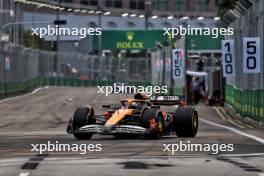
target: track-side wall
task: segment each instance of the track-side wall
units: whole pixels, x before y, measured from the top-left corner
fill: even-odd
[[[264,121],[264,65],[263,56],[264,48],[263,50],[264,26],[264,1],[256,1],[248,10],[244,15],[237,19],[231,24],[228,26],[234,28],[234,34],[233,38],[235,43],[235,56],[236,72],[236,76],[232,78],[227,78],[227,84],[225,88],[226,96],[226,102],[230,105],[239,113],[243,116],[249,117],[258,121]],[[260,37],[260,43],[261,51],[260,55],[261,61],[261,73],[253,74],[247,74],[243,73],[243,64],[242,60],[243,56],[243,37]]]

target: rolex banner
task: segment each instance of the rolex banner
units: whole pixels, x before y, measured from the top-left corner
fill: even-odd
[[[157,42],[162,42],[166,40],[167,38],[168,37],[163,35],[164,31],[162,30],[147,30],[149,31],[141,30],[117,30],[113,31],[109,30],[102,31],[102,33],[101,39],[99,38],[101,37],[96,36],[94,42],[94,47],[97,48],[98,46],[98,40],[102,41],[101,46],[102,50],[142,50],[146,49],[153,48]]]

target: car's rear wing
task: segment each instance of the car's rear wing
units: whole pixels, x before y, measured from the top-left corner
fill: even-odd
[[[153,103],[153,105],[179,105],[181,106],[185,104],[185,101],[181,98],[178,96],[151,96],[150,99],[151,103]]]

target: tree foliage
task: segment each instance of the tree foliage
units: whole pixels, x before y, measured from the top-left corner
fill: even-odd
[[[23,40],[22,45],[26,47],[29,47],[34,49],[51,50],[52,50],[52,46],[50,42],[46,41],[42,38],[38,37],[40,36],[35,35],[31,35],[31,31],[24,31],[23,34]]]

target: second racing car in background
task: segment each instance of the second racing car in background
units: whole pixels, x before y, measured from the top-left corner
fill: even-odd
[[[176,134],[179,137],[195,137],[198,130],[198,115],[194,107],[185,106],[185,102],[177,96],[153,96],[149,98],[146,97],[141,94],[136,94],[133,99],[129,99],[121,100],[120,104],[106,105],[102,105],[106,110],[102,115],[96,115],[94,110],[91,106],[86,106],[78,108],[70,119],[67,129],[67,133],[71,133],[78,139],[91,139],[93,134],[112,135],[119,137],[139,136],[141,135],[149,139],[159,139],[163,136]],[[176,107],[173,112],[162,111],[159,105],[168,105]]]

